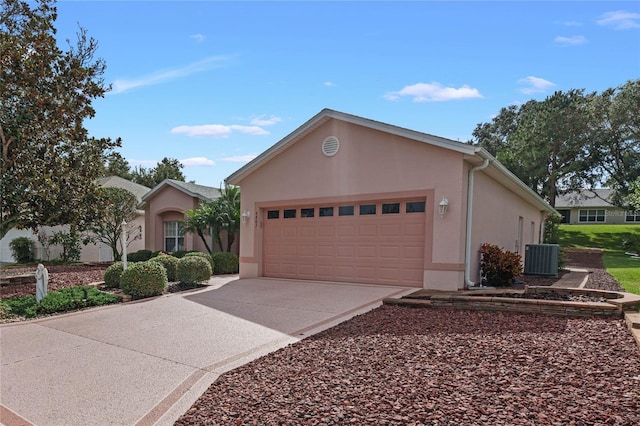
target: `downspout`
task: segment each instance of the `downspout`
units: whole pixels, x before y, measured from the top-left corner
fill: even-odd
[[[474,177],[475,172],[484,169],[490,165],[490,159],[485,159],[482,164],[473,168],[469,171],[468,181],[467,196],[466,232],[465,257],[465,285],[467,288],[476,286],[475,282],[471,281],[470,277],[471,269],[471,246],[472,230],[473,208]]]

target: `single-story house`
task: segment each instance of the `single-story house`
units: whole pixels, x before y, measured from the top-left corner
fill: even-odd
[[[569,193],[557,197],[555,203],[555,208],[562,216],[562,223],[571,224],[640,224],[640,210],[632,211],[614,205],[610,202],[612,198],[613,192],[611,189],[595,189]]]
[[[34,241],[35,258],[47,261],[59,258],[62,252],[62,247],[43,244],[39,240],[39,236],[29,229],[11,229],[0,242],[0,263],[11,263],[15,262],[9,245],[12,240],[19,237],[27,237]],[[108,262],[114,259],[110,245],[100,242],[86,244],[82,248],[80,260],[84,262]],[[97,179],[98,185],[102,187],[112,187],[125,189],[134,194],[139,202],[146,193],[151,189],[147,187],[116,176],[110,176]],[[144,248],[144,211],[138,209],[136,219],[129,224],[130,234],[134,234],[130,243],[127,248],[128,252],[136,251]],[[68,226],[58,226],[52,227],[44,226],[39,231],[45,239],[55,232],[68,231]]]
[[[484,243],[496,244],[507,250],[524,254],[525,245],[540,243],[545,218],[556,211],[482,148],[325,108],[305,123],[227,178],[226,183],[240,186],[242,218],[240,237],[240,277],[270,277],[393,285],[446,290],[455,290],[476,286],[479,281],[479,248]]]
[[[145,211],[146,234],[145,239],[145,248],[149,250],[171,252],[186,250],[195,250],[203,252],[207,252],[205,245],[197,234],[183,232],[180,222],[184,219],[186,211],[199,208],[202,201],[211,201],[221,196],[218,188],[170,179],[165,179],[143,197],[138,207]],[[214,251],[222,251],[213,236],[209,235],[208,245]],[[232,248],[232,252],[237,253],[238,240]],[[226,244],[226,234],[222,234],[223,245]]]

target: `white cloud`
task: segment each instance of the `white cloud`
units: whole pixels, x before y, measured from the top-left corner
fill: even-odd
[[[205,40],[205,36],[201,34],[194,34],[190,36],[190,38],[196,40],[198,42],[203,42]]]
[[[562,23],[562,25],[570,27],[575,27],[584,25],[580,22],[574,21],[566,21]]]
[[[264,116],[260,116],[255,118],[251,120],[251,124],[257,126],[267,126],[274,125],[282,121],[282,119],[281,118],[276,116],[272,116],[268,118],[264,118]]]
[[[269,132],[258,126],[229,125],[217,124],[207,124],[203,125],[188,126],[184,125],[175,127],[171,129],[171,134],[185,134],[188,136],[197,136],[226,137],[235,131],[241,133],[253,135],[268,135]]]
[[[556,43],[564,45],[580,45],[586,43],[587,41],[586,37],[579,35],[577,36],[566,37],[562,36],[557,36],[554,40]]]
[[[238,156],[234,156],[223,158],[222,161],[233,162],[239,162],[244,163],[249,162],[258,156],[258,154],[252,153],[254,154],[250,154]]]
[[[385,100],[397,101],[403,96],[413,97],[414,102],[444,101],[474,98],[481,98],[483,97],[477,89],[465,85],[459,88],[447,87],[443,87],[437,82],[431,83],[418,83],[410,86],[406,86],[399,91],[394,92],[390,92],[384,95]]]
[[[180,161],[181,164],[185,166],[214,166],[215,162],[212,160],[208,159],[205,157],[191,157],[193,158],[188,158],[181,160]]]
[[[525,94],[540,93],[546,91],[556,85],[551,82],[544,79],[532,76],[528,76],[528,77],[518,80],[518,84],[519,83],[527,86],[520,89],[521,92]]]
[[[221,66],[226,62],[227,58],[219,56],[213,56],[180,68],[159,71],[137,79],[131,80],[119,79],[113,82],[110,94],[120,94],[136,88],[160,84],[175,79],[188,76],[197,73],[209,70]]]
[[[629,12],[622,10],[614,11],[603,13],[596,22],[598,25],[605,26],[612,26],[614,29],[621,30],[640,27],[640,13]]]
[[[334,87],[336,86],[335,83],[334,83],[330,81],[327,81],[323,83],[324,86],[329,87]]]

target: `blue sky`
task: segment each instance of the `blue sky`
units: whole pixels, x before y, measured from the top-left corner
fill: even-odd
[[[332,109],[447,138],[467,142],[478,123],[488,122],[503,107],[545,97],[557,90],[583,89],[598,92],[640,78],[640,1],[411,1],[407,2],[355,1],[288,1],[63,1],[59,1],[56,25],[61,42],[74,37],[80,24],[99,44],[97,55],[107,62],[105,81],[113,85],[110,93],[94,102],[96,117],[85,123],[92,136],[124,139],[120,153],[133,165],[152,167],[164,157],[180,159],[187,181],[218,187],[226,177],[326,107]]]

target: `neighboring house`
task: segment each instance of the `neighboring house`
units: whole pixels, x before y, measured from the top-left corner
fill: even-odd
[[[50,246],[48,252],[38,240],[38,235],[34,234],[31,230],[24,230],[12,229],[7,234],[0,242],[0,263],[12,263],[15,261],[9,247],[10,241],[18,237],[26,237],[34,240],[35,258],[42,260],[53,260],[60,257],[63,248],[56,246]],[[96,242],[83,246],[80,260],[84,262],[104,262],[113,260],[113,254],[111,249],[108,245],[101,242]],[[113,187],[126,189],[134,194],[139,202],[145,194],[151,190],[149,188],[116,176],[109,177],[101,178],[97,180],[98,185],[102,187]],[[136,251],[144,248],[144,211],[139,210],[136,218],[133,222],[131,227],[138,236],[128,246],[128,252]],[[68,230],[67,226],[59,226],[51,227],[45,226],[41,230],[46,236],[50,236],[55,232]]]
[[[145,210],[146,231],[145,240],[146,250],[172,252],[184,250],[194,250],[206,252],[206,248],[200,237],[196,234],[183,232],[180,223],[183,219],[186,211],[199,208],[201,201],[212,201],[220,196],[220,189],[188,182],[184,182],[171,179],[165,179],[142,198],[139,208]],[[208,245],[215,251],[222,251],[211,234],[209,237]],[[237,252],[237,241],[231,251]],[[223,234],[223,245],[226,244],[226,238]]]
[[[455,290],[476,285],[479,280],[479,248],[484,243],[492,243],[524,255],[525,244],[539,243],[545,218],[556,211],[482,148],[331,110],[325,109],[227,178],[227,183],[240,186],[243,222],[240,235],[240,277],[271,277],[394,285],[446,290]]]
[[[109,187],[125,189],[134,194],[139,204],[144,196],[152,189],[117,176],[110,176],[96,180],[101,187]],[[135,220],[128,224],[128,228],[133,235],[129,235],[130,241],[127,247],[127,252],[129,253],[144,249],[145,245],[144,238],[145,233],[144,230],[145,225],[144,214],[144,210],[137,210],[137,214]],[[102,242],[98,242],[83,246],[81,260],[86,261],[98,261],[102,262],[115,260],[110,246]]]
[[[593,190],[585,190],[578,192],[573,192],[560,196],[556,197],[555,208],[562,216],[562,223],[573,224],[640,224],[640,210],[634,211],[628,210],[614,205],[610,202],[614,192],[610,189],[595,189]]]

